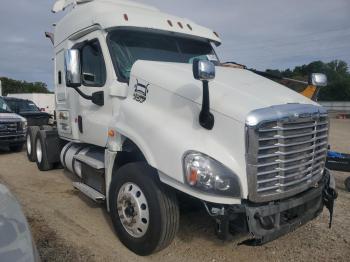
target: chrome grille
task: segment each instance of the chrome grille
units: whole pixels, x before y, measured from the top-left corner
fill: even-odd
[[[251,126],[247,125],[247,165],[249,186],[251,199],[257,201],[272,200],[290,196],[298,193],[312,186],[315,186],[322,176],[325,165],[328,143],[328,132],[329,126],[327,113],[319,107],[313,106],[302,106],[299,108],[295,105],[286,105],[276,107],[270,110],[276,111],[276,116],[272,117],[273,112],[268,113],[269,120],[263,120],[264,113],[260,113],[258,124]]]
[[[20,126],[20,122],[0,122],[0,136],[4,136],[13,134],[17,132],[19,130]]]

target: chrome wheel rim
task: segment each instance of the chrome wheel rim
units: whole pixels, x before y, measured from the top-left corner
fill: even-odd
[[[36,142],[36,156],[39,163],[41,163],[42,159],[42,149],[41,144],[39,138]]]
[[[143,237],[146,233],[149,226],[149,211],[147,199],[142,191],[136,184],[132,183],[125,183],[120,189],[118,193],[117,202],[117,208],[119,217],[122,224],[124,228],[132,237],[139,238]]]
[[[28,154],[31,154],[31,141],[30,136],[31,135],[27,134],[26,145]]]

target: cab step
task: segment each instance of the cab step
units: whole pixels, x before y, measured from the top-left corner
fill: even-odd
[[[83,183],[77,182],[73,182],[73,187],[77,189],[85,195],[91,199],[98,203],[102,203],[105,201],[106,197],[102,194],[91,187]]]

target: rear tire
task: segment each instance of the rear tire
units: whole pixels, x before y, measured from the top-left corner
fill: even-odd
[[[30,162],[34,162],[36,161],[35,146],[35,139],[37,134],[40,129],[38,126],[30,126],[32,127],[28,127],[26,138],[26,147],[27,157]]]
[[[345,181],[345,186],[346,190],[350,192],[350,177],[348,177]]]
[[[9,148],[11,152],[21,152],[23,150],[24,144],[18,144],[16,145],[10,145]]]
[[[45,141],[45,134],[42,130],[41,132],[39,131],[36,136],[35,143],[35,160],[39,170],[44,171],[52,170],[53,168],[53,164],[49,162],[47,152]]]
[[[178,230],[179,224],[179,211],[178,204],[175,192],[171,190],[161,183],[155,170],[146,163],[139,162],[127,164],[119,169],[114,175],[112,181],[109,195],[111,215],[114,226],[120,241],[129,249],[138,255],[145,256],[159,251],[167,247],[173,240]]]

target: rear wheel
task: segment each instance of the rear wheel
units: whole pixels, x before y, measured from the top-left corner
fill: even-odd
[[[53,169],[53,164],[49,162],[48,158],[48,154],[45,144],[45,137],[44,132],[38,132],[36,136],[35,143],[35,159],[39,170],[43,171],[47,171]]]
[[[346,190],[350,192],[350,177],[345,180],[345,184]]]
[[[36,157],[35,150],[35,144],[34,146],[36,136],[38,132],[41,129],[37,126],[30,126],[32,127],[28,127],[28,129],[26,137],[26,147],[27,157],[29,161],[34,162],[35,162],[36,159],[34,158]]]
[[[23,146],[25,145],[21,144],[17,144],[15,145],[10,145],[9,147],[11,152],[21,152],[23,150]]]
[[[156,170],[145,163],[131,163],[124,166],[115,173],[112,181],[109,195],[111,214],[113,223],[119,238],[124,245],[132,251],[139,255],[145,256],[160,251],[169,245],[174,238],[177,232],[179,224],[179,210],[175,192],[164,186],[159,180]]]

